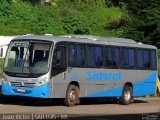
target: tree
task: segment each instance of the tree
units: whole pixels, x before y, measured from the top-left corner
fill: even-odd
[[[139,40],[145,43],[153,44],[159,47],[160,47],[160,9],[159,4],[160,6],[160,1],[158,0],[129,0],[126,2],[128,9],[129,13],[132,18],[132,24],[129,29],[128,32],[128,36],[137,38],[137,34],[134,35],[136,36],[133,36],[133,34],[138,32],[144,37],[140,37]],[[133,30],[134,28],[134,32]]]

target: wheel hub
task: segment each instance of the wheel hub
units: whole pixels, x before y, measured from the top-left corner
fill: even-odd
[[[72,90],[69,95],[69,97],[72,102],[75,101],[76,95],[74,90]]]
[[[125,91],[124,93],[124,97],[126,101],[129,101],[131,96],[130,92],[129,91]]]

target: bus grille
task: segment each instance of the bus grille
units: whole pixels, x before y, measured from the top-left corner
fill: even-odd
[[[12,86],[25,87],[34,87],[35,85],[35,83],[29,83],[17,82],[10,82]]]

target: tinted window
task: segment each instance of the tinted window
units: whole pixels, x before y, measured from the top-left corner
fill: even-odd
[[[143,50],[142,49],[138,49],[137,52],[137,67],[142,68],[143,68]]]
[[[83,66],[85,64],[84,61],[84,46],[80,44],[71,44],[69,45],[68,46],[68,62],[69,66]]]
[[[119,48],[112,48],[113,50],[113,66],[115,66],[115,67],[119,65]]]
[[[129,61],[128,48],[122,48],[122,66],[124,67],[128,67],[129,65]]]
[[[143,69],[150,69],[151,65],[151,62],[150,58],[151,58],[150,54],[150,50],[142,49],[138,49],[137,52],[137,67]]]
[[[155,50],[151,50],[151,68],[153,69],[157,69],[157,65],[156,52]]]
[[[105,51],[105,55],[106,67],[112,67],[112,48],[110,47],[106,47]]]
[[[150,54],[149,50],[144,50],[143,53],[144,54],[143,57],[144,57],[143,62],[143,67],[146,68],[150,68],[150,56],[149,52]]]
[[[135,49],[131,48],[129,50],[129,56],[128,54],[129,58],[129,67],[135,67]]]
[[[58,46],[55,50],[54,52],[53,59],[53,66],[56,67],[60,67],[61,68],[66,67],[66,48],[62,46]]]
[[[96,65],[95,61],[95,57],[94,46],[88,45],[87,48],[87,63],[88,67],[95,67]]]
[[[85,65],[84,55],[85,51],[84,50],[84,45],[76,45],[76,55],[77,53],[76,62],[77,60],[76,64],[77,66],[81,66]]]
[[[76,50],[75,45],[69,45],[68,48],[68,54],[69,52],[68,57],[68,62],[69,66],[75,66],[76,62],[75,60],[76,56]]]
[[[66,65],[66,48],[64,47],[60,47],[60,57],[59,61],[60,67],[65,67]]]
[[[108,67],[115,67],[119,66],[119,48],[115,47],[106,47],[105,50],[105,66]]]
[[[135,49],[133,48],[122,48],[122,66],[125,67],[130,68],[135,67]]]
[[[96,65],[97,67],[101,67],[103,63],[102,54],[102,47],[98,46],[96,46],[95,49],[95,55]]]
[[[103,47],[99,46],[91,45],[87,45],[87,66],[90,67],[102,67],[103,61],[102,53],[103,51]]]
[[[52,71],[51,72],[53,76],[54,76],[61,73],[65,71],[67,67],[66,66],[66,46],[65,48],[66,44],[64,43],[59,43],[56,45],[56,49],[54,51],[53,58],[52,67]]]

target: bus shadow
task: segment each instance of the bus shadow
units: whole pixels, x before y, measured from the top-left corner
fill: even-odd
[[[120,104],[118,99],[114,98],[99,98],[97,99],[91,98],[87,99],[82,99],[80,106],[81,105],[93,105],[106,104]],[[135,104],[144,103],[148,103],[148,102],[143,100],[137,99],[132,102],[130,103]]]
[[[64,106],[64,99],[44,99],[30,98],[26,97],[12,96],[5,97],[1,95],[0,96],[0,104],[18,105],[23,106],[38,106],[36,107],[41,106]],[[81,101],[80,105],[93,105],[110,104],[119,104],[118,100],[114,98],[99,98],[97,99],[93,98],[87,98],[79,100]],[[133,101],[135,102],[131,104],[149,103],[148,102],[143,100],[137,99]]]
[[[137,99],[135,100],[134,101],[135,104],[142,103],[149,103],[149,102],[142,100],[138,99],[140,100]]]

